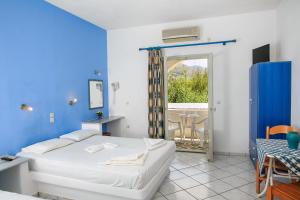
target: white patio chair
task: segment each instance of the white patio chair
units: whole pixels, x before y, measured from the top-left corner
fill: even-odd
[[[206,143],[208,139],[208,117],[206,117],[197,122],[193,122],[192,126],[193,134],[195,134],[195,135],[199,133],[199,137],[200,145],[201,146],[203,147],[204,143]],[[203,127],[199,128],[195,128],[198,126],[196,125],[200,125],[203,124]]]
[[[182,140],[183,133],[182,135],[182,126],[180,121],[176,121],[168,120],[168,130],[169,138],[173,140],[175,139],[175,137],[176,131],[180,131],[180,136]]]

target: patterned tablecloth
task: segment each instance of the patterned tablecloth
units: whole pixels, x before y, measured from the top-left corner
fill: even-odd
[[[268,140],[264,139],[257,139],[257,150],[259,162],[260,172],[262,172],[263,166],[263,164],[267,155],[271,155],[272,156],[281,162],[286,165],[286,167],[290,169],[293,173],[299,177],[300,177],[300,150],[293,150],[288,148],[287,140],[271,139]]]

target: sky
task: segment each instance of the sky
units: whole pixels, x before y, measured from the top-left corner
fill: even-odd
[[[199,66],[207,68],[207,64],[208,60],[206,59],[194,59],[192,60],[187,60],[183,61],[183,64],[190,67],[195,66]]]

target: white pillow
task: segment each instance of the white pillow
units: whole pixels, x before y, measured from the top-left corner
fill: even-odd
[[[67,139],[78,142],[85,139],[95,135],[97,135],[101,134],[101,132],[93,130],[79,130],[77,131],[71,132],[71,133],[60,136],[60,138]]]
[[[32,145],[22,149],[22,152],[29,153],[43,154],[52,150],[60,148],[71,144],[75,142],[74,141],[62,139],[55,138],[55,139],[48,140],[38,143]]]

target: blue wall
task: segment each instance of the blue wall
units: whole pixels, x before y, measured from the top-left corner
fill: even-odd
[[[99,79],[104,80],[105,102],[103,111],[106,116],[108,115],[107,60],[107,46],[106,31],[41,0],[0,0],[0,7],[0,123],[0,155],[6,153],[13,154],[18,152],[20,148],[36,142],[55,137],[80,128],[81,121],[94,118],[96,110],[88,110],[88,79]],[[22,103],[29,104],[34,108],[34,112],[24,112],[19,109]],[[69,97],[76,97],[79,102],[74,106],[68,106]],[[55,124],[49,124],[49,112],[55,112]],[[100,77],[93,74],[96,69],[100,70],[102,74]]]

